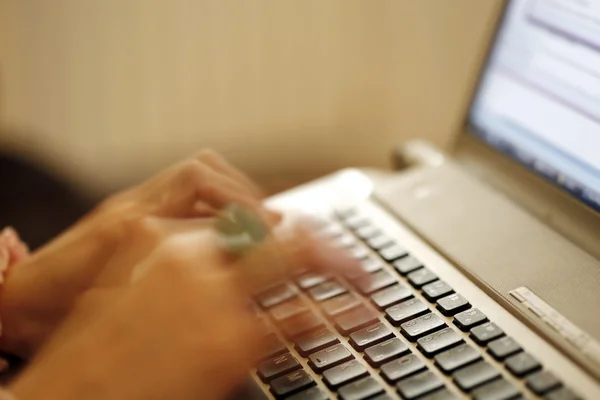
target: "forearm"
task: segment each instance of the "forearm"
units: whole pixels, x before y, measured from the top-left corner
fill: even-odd
[[[0,305],[0,319],[3,327],[0,339],[0,349],[22,357],[30,357],[42,343],[42,338],[46,338],[71,309],[74,300],[84,287],[94,280],[99,268],[95,268],[92,264],[105,263],[112,254],[117,242],[117,228],[110,228],[111,219],[101,225],[94,220],[83,221],[75,227],[19,264],[17,268],[13,269],[0,289],[1,296]]]

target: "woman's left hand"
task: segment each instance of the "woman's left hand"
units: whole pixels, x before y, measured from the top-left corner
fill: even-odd
[[[127,281],[128,273],[118,274],[119,265],[134,265],[149,253],[160,234],[155,233],[141,237],[135,237],[138,226],[150,217],[180,219],[210,217],[215,215],[221,207],[231,202],[242,204],[252,209],[271,224],[276,224],[280,216],[263,208],[261,191],[243,174],[214,152],[206,150],[169,168],[143,184],[110,197],[95,210],[59,237],[29,257],[25,257],[8,276],[2,289],[2,301],[0,305],[0,320],[4,327],[0,341],[0,349],[24,357],[32,355],[44,342],[70,311],[80,295],[92,287],[123,284]],[[108,266],[113,266],[109,275],[106,270]]]

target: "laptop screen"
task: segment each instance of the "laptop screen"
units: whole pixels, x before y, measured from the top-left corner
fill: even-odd
[[[470,110],[469,121],[472,132],[486,142],[511,156],[596,209],[600,211],[600,0],[512,0],[508,5],[489,59]]]

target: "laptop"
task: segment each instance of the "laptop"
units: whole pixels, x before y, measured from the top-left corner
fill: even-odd
[[[393,152],[397,168],[394,172],[348,169],[275,196],[268,203],[281,210],[310,212],[322,223],[321,234],[359,259],[365,276],[325,276],[307,272],[256,295],[257,312],[265,325],[267,351],[251,372],[255,390],[270,399],[461,399],[600,399],[600,0],[511,0],[503,6],[495,34],[465,114],[465,121],[450,152],[444,152],[424,142],[407,142]]]

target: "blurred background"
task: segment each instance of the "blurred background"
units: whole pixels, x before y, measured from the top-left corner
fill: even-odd
[[[471,82],[501,0],[41,0],[0,0],[0,147],[3,160],[0,164],[0,180],[5,204],[0,203],[0,225],[12,224],[24,230],[48,231],[29,241],[40,243],[108,193],[138,181],[203,147],[214,148],[273,192],[347,166],[387,167],[391,148],[406,138],[423,137],[444,147],[458,130]],[[62,225],[39,211],[41,207],[63,210]],[[21,189],[9,205],[6,194],[15,184]],[[44,185],[56,188],[53,195],[44,195]]]

